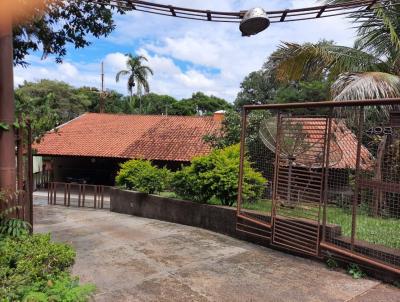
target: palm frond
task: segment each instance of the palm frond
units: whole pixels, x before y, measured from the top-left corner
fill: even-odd
[[[301,80],[318,77],[323,77],[326,73],[332,80],[340,74],[344,72],[385,71],[387,71],[389,68],[382,60],[362,51],[353,48],[342,46],[338,46],[328,42],[298,44],[285,42],[281,45],[278,51],[270,57],[274,61],[278,80],[283,82],[287,82],[293,80]]]
[[[119,82],[121,76],[124,76],[129,74],[129,71],[127,70],[123,70],[119,71],[116,75],[116,82]]]
[[[400,77],[391,74],[379,72],[366,72],[364,73],[346,73],[342,75],[336,80],[331,87],[331,93],[334,101],[349,100],[376,99],[379,98],[393,98],[400,97]]]
[[[131,95],[134,87],[138,88],[137,89],[137,94],[139,97],[142,93],[142,89],[149,93],[150,88],[147,79],[148,74],[154,75],[151,68],[142,64],[142,61],[148,61],[146,57],[142,56],[133,56],[131,53],[126,54],[127,58],[126,64],[127,66],[127,70],[123,70],[117,73],[117,82],[121,75],[129,75],[127,84],[127,88]]]
[[[358,37],[355,44],[356,48],[370,53],[378,57],[385,57],[391,62],[395,61],[400,55],[400,6],[395,4],[398,1],[386,1],[376,3],[371,10],[363,10],[350,14],[349,17],[357,27],[357,33]],[[324,0],[325,4],[334,4],[347,2],[347,0]]]

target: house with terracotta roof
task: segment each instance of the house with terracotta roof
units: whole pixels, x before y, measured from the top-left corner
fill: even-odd
[[[120,163],[124,162],[130,159],[143,159],[150,160],[158,166],[165,166],[171,169],[177,169],[183,164],[187,164],[195,157],[211,153],[211,147],[203,141],[203,136],[220,131],[223,113],[218,112],[211,116],[184,116],[138,115],[107,114],[89,113],[84,114],[60,126],[44,135],[41,141],[33,146],[36,151],[36,156],[41,156],[51,161],[54,181],[85,181],[89,183],[104,184],[113,184]]]
[[[326,164],[325,152],[327,147],[326,142],[327,132],[330,132],[329,145],[328,195],[343,199],[347,193],[351,194],[351,180],[357,164],[358,141],[356,136],[348,127],[343,119],[332,119],[330,131],[327,131],[328,122],[326,118],[312,117],[284,117],[281,122],[282,136],[278,139],[275,132],[268,130],[268,120],[263,127],[262,123],[259,134],[260,142],[256,149],[262,150],[264,156],[256,156],[253,160],[258,167],[262,167],[264,176],[270,180],[269,184],[270,194],[274,177],[274,165],[276,141],[280,141],[280,152],[279,163],[281,174],[279,180],[281,186],[292,186],[292,191],[298,193],[310,190],[309,186],[319,186],[320,176]],[[375,161],[374,157],[365,146],[360,145],[360,169],[368,173],[374,169]],[[280,190],[286,192],[287,188]]]

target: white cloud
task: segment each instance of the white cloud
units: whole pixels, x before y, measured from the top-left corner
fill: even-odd
[[[136,12],[131,12],[126,15],[116,17],[117,29],[112,35],[104,40],[116,49],[121,48],[121,51],[111,51],[102,58],[97,57],[95,62],[77,62],[68,57],[63,65],[56,65],[50,61],[38,62],[38,58],[33,56],[28,60],[34,64],[28,69],[16,68],[15,84],[20,84],[22,79],[33,80],[48,78],[63,80],[75,85],[100,86],[100,60],[104,59],[106,74],[106,87],[126,93],[126,85],[123,80],[115,84],[115,75],[117,71],[125,68],[125,57],[124,52],[129,51],[144,55],[149,59],[148,65],[154,70],[154,75],[150,80],[152,92],[167,94],[180,98],[189,96],[199,90],[233,101],[239,89],[240,83],[249,72],[259,69],[267,57],[274,51],[281,41],[302,42],[315,42],[322,39],[332,40],[344,45],[352,45],[354,38],[354,32],[349,21],[341,17],[335,17],[309,21],[272,24],[264,33],[248,38],[241,37],[237,24],[224,24],[185,20]],[[293,0],[289,1],[273,0],[267,2],[263,0],[194,0],[190,1],[180,0],[169,0],[168,3],[180,6],[188,6],[196,8],[208,8],[213,10],[236,11],[261,5],[267,9],[277,9],[312,6],[321,3],[313,0]],[[157,0],[162,4],[166,0]]]

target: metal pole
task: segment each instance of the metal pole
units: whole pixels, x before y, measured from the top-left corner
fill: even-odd
[[[353,200],[352,209],[352,217],[351,240],[351,250],[354,250],[356,235],[357,215],[357,211],[359,198],[360,186],[359,181],[360,183],[360,178],[361,170],[360,172],[361,157],[362,137],[363,133],[364,115],[364,108],[362,105],[359,109],[358,132],[357,137],[358,141],[357,146],[356,169],[355,174],[355,184]]]
[[[23,207],[22,208],[21,215],[18,215],[18,218],[26,220],[27,219],[26,210],[27,212],[26,201],[28,196],[25,194],[23,194],[24,172],[24,164],[23,147],[24,143],[23,138],[23,133],[24,131],[21,126],[22,121],[22,117],[20,116],[19,115],[19,120],[20,126],[17,132],[17,183],[18,205]]]
[[[104,96],[104,62],[101,62],[101,84],[100,101],[99,112],[101,113],[105,113],[104,112],[105,103],[104,105],[105,100]]]
[[[27,145],[28,167],[28,185],[29,199],[28,197],[29,203],[29,222],[32,226],[31,231],[33,231],[33,162],[32,141],[32,131],[31,122],[29,118],[27,121],[27,128],[28,136]]]
[[[14,91],[13,82],[13,49],[12,26],[12,20],[10,15],[8,18],[3,13],[0,22],[0,122],[7,124],[11,128],[8,130],[0,130],[0,188],[15,190],[16,186],[16,171],[15,148],[15,140],[14,133],[12,129],[12,125],[15,120]]]
[[[246,109],[242,109],[242,118],[241,123],[242,121],[241,138],[240,153],[239,174],[238,186],[237,205],[237,215],[240,215],[241,211],[242,201],[242,193],[244,174],[244,170],[245,150],[246,138],[247,116],[247,111]]]
[[[322,204],[323,208],[323,216],[322,221],[323,225],[322,234],[322,242],[326,242],[326,234],[327,214],[328,196],[329,174],[330,168],[329,170],[330,160],[330,149],[331,145],[332,127],[333,111],[334,110],[330,109],[328,119],[328,123],[326,131],[325,144],[325,148],[324,146],[325,151],[324,168],[324,175],[323,200]]]

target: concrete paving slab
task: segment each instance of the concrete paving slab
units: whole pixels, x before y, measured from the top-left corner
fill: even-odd
[[[114,213],[102,210],[70,208],[41,204],[34,207],[34,229],[36,233],[51,232],[54,240],[70,243],[77,249],[77,258],[72,272],[79,276],[82,282],[91,282],[98,286],[94,301],[204,301],[233,302],[238,301],[307,302],[322,301],[335,302],[350,301],[354,302],[375,301],[396,302],[400,301],[400,290],[381,284],[377,281],[367,279],[355,280],[341,272],[328,270],[323,263],[286,254],[197,228]]]

